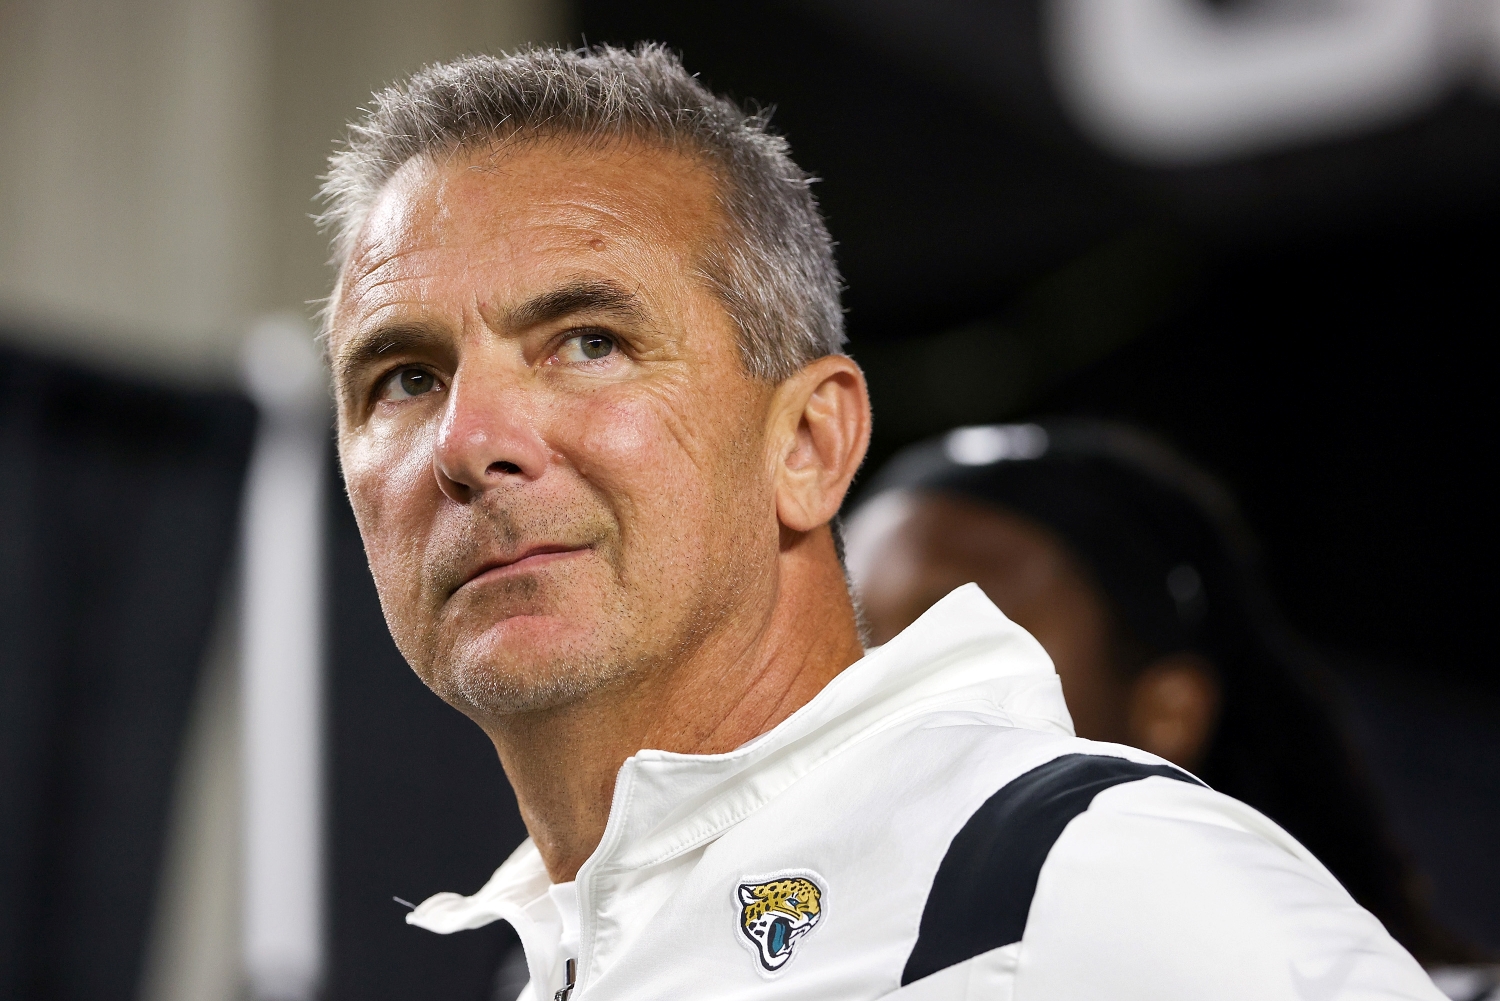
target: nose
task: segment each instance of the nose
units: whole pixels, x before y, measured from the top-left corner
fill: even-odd
[[[450,499],[461,504],[470,503],[496,487],[537,479],[546,467],[548,451],[539,429],[540,419],[533,393],[515,380],[461,369],[454,377],[449,388],[446,408],[434,447],[433,470],[440,489]]]

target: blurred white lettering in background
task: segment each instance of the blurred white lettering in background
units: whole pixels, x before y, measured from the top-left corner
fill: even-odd
[[[1203,0],[1050,0],[1047,10],[1050,55],[1062,101],[1082,129],[1105,148],[1126,159],[1157,166],[1192,165],[1241,158],[1387,126],[1424,111],[1460,87],[1475,82],[1494,88],[1500,81],[1500,0],[1247,0],[1216,4]]]
[[[244,342],[244,380],[261,413],[247,487],[243,547],[244,571],[241,648],[245,785],[244,962],[250,1001],[308,1001],[317,996],[323,975],[322,558],[322,479],[328,417],[322,370],[307,323],[291,315],[261,319]]]

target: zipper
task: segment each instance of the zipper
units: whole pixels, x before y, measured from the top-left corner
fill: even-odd
[[[555,992],[553,1001],[568,1001],[575,987],[576,964],[574,959],[567,959],[565,966],[566,984]]]

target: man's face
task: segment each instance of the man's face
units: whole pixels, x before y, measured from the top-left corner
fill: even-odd
[[[386,186],[362,229],[335,296],[330,345],[338,401],[340,458],[387,620],[402,652],[436,693],[477,718],[547,707],[683,657],[774,581],[778,534],[766,426],[772,389],[744,373],[734,322],[695,271],[719,224],[712,180],[702,165],[684,156],[631,145],[591,150],[551,141],[451,159],[411,161]]]

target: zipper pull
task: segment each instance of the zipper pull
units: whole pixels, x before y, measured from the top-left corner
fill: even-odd
[[[567,959],[565,966],[566,985],[555,992],[553,1001],[568,1001],[575,987],[576,964],[574,959]]]

